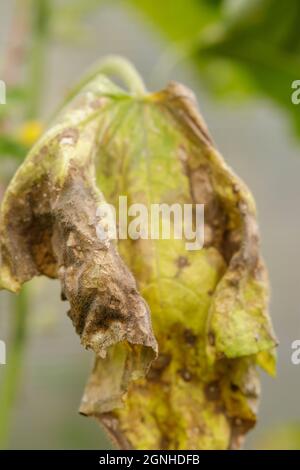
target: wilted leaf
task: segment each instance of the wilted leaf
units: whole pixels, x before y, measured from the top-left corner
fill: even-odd
[[[86,388],[80,410],[84,414],[98,417],[121,447],[149,449],[224,449],[240,446],[243,434],[255,424],[259,386],[256,368],[257,363],[273,374],[275,363],[273,353],[275,341],[267,312],[268,283],[259,252],[259,242],[254,201],[248,190],[226,165],[216,149],[198,112],[193,95],[182,85],[171,83],[165,91],[138,97],[127,95],[102,77],[98,77],[63,112],[59,123],[50,130],[34,148],[9,187],[1,211],[1,253],[0,286],[14,291],[34,275],[43,274],[61,279],[63,294],[70,302],[70,316],[84,345],[96,352],[95,367]],[[205,246],[202,250],[188,251],[184,240],[120,240],[117,245],[122,261],[112,241],[101,242],[96,235],[96,207],[104,199],[96,185],[95,178],[107,201],[117,206],[119,195],[126,195],[130,204],[143,203],[149,210],[151,204],[195,203],[205,204]],[[154,331],[159,347],[159,356],[153,363],[146,377],[142,374],[155,356],[156,346],[145,301],[150,307]],[[134,277],[143,298],[137,293]]]
[[[68,299],[71,307],[69,315],[84,346],[93,349],[99,357],[105,357],[107,350],[116,343],[124,361],[119,391],[115,388],[116,396],[108,398],[114,403],[131,377],[143,374],[156,353],[157,345],[152,333],[148,307],[137,291],[134,279],[120,258],[114,245],[101,242],[96,235],[96,208],[103,197],[95,184],[93,159],[99,123],[99,110],[107,105],[106,100],[97,100],[97,93],[79,104],[73,106],[72,111],[63,115],[60,121],[48,131],[32,150],[10,184],[2,204],[0,234],[1,238],[0,267],[0,287],[17,292],[22,284],[34,276],[42,274],[52,278],[59,278],[62,285],[62,297]],[[103,84],[99,86],[99,92],[112,92],[118,90],[103,79]]]

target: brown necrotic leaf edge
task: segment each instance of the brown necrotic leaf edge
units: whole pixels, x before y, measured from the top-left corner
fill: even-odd
[[[118,421],[110,411],[116,406],[120,406],[129,381],[144,375],[157,355],[157,345],[152,329],[149,308],[138,292],[135,280],[119,255],[115,244],[100,241],[96,232],[96,205],[104,198],[95,184],[93,172],[95,144],[95,126],[89,125],[86,131],[78,132],[76,127],[69,126],[53,137],[50,144],[42,146],[32,162],[36,166],[44,158],[53,155],[53,160],[61,145],[69,146],[75,157],[69,161],[67,174],[62,183],[55,180],[47,169],[43,169],[37,178],[25,177],[22,182],[9,187],[3,202],[0,218],[0,287],[17,292],[23,283],[38,275],[43,275],[60,280],[62,287],[62,298],[70,302],[69,315],[84,347],[92,349],[101,360],[110,360],[114,345],[121,345],[121,349],[117,349],[118,372],[120,376],[115,395],[100,399],[93,395],[93,374],[88,385],[88,396],[84,396],[80,410],[82,414],[93,415],[101,421],[120,447],[131,448],[130,444],[119,428]],[[241,181],[231,172],[215,149],[206,127],[196,107],[193,95],[181,85],[172,82],[166,90],[156,95],[190,139],[202,148],[203,153],[207,155],[207,167],[193,169],[184,161],[185,170],[188,175],[193,202],[206,204],[206,223],[211,229],[213,243],[222,254],[228,265],[219,289],[221,294],[225,287],[235,295],[244,279],[250,275],[267,286],[266,272],[259,254],[259,240],[254,203]],[[208,353],[215,359],[222,359],[222,352],[217,343],[216,332],[208,325]],[[253,424],[242,426],[233,426],[231,447],[238,447],[241,437]],[[213,180],[217,177],[231,182],[231,193],[229,199],[222,193],[222,182],[218,187]],[[77,162],[78,142],[85,139],[87,144],[82,164]],[[228,212],[237,220],[234,230],[229,230]],[[220,175],[211,175],[211,161],[217,162]],[[97,360],[94,371],[102,364]],[[263,308],[267,309],[268,295]],[[219,302],[217,291],[215,303]]]

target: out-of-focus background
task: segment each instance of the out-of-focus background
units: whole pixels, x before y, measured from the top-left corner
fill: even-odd
[[[2,191],[42,127],[70,88],[95,61],[108,54],[120,54],[132,61],[144,78],[149,91],[165,86],[168,80],[178,80],[192,88],[197,95],[200,107],[214,139],[227,161],[252,189],[258,206],[263,253],[269,269],[272,289],[271,314],[280,343],[277,379],[272,379],[261,373],[263,390],[258,425],[247,437],[246,448],[300,448],[300,367],[291,363],[291,343],[300,337],[300,308],[299,303],[300,269],[300,210],[300,107],[291,103],[291,81],[300,79],[299,42],[300,7],[295,0],[285,2],[244,0],[126,1],[75,0],[71,1],[19,0],[8,2],[0,0],[0,78],[7,81],[7,106],[0,106],[0,192]],[[92,364],[92,356],[82,348],[66,314],[67,306],[61,302],[59,283],[42,278],[31,282],[28,333],[24,350],[21,376],[11,414],[9,438],[6,445],[12,449],[109,449],[112,445],[95,422],[76,414],[80,398]],[[7,356],[9,361],[14,318],[13,296],[0,291],[0,338],[7,342]],[[0,399],[6,366],[0,366]]]

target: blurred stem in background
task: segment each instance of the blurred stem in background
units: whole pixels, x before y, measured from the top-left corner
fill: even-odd
[[[31,5],[32,25],[30,29],[32,33],[29,58],[29,72],[27,90],[28,95],[27,104],[25,107],[25,117],[28,119],[35,119],[38,117],[41,100],[43,94],[44,84],[45,61],[46,57],[46,49],[48,37],[48,28],[50,17],[50,0],[30,0]]]
[[[27,334],[28,309],[29,305],[28,298],[28,288],[23,288],[18,296],[11,296],[13,320],[12,332],[12,336],[10,344],[10,348],[9,361],[5,369],[5,375],[1,390],[0,413],[0,448],[5,449],[8,443],[9,433],[12,411],[17,394],[18,386],[23,362],[25,345]]]
[[[0,407],[0,448],[3,449],[8,447],[10,427],[14,405],[17,395],[21,374],[27,338],[28,320],[30,305],[30,291],[29,287],[24,285],[19,295],[12,297],[12,310],[13,322],[9,352],[9,358],[8,363],[5,368],[5,375],[2,383]],[[36,119],[38,115],[43,91],[44,75],[44,70],[46,55],[46,50],[48,35],[48,28],[50,12],[50,7],[49,0],[29,0],[30,11],[29,11],[31,23],[29,30],[31,33],[29,48],[29,64],[27,84],[27,98],[24,104],[24,118],[29,120]],[[18,2],[19,7],[23,7],[22,2]]]

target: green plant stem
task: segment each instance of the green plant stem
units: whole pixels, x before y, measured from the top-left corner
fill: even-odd
[[[106,75],[115,77],[121,79],[130,92],[131,93],[136,96],[144,96],[147,92],[143,81],[136,69],[128,60],[120,56],[114,55],[110,55],[103,59],[90,70],[68,94],[61,107],[57,110],[55,114],[69,102],[70,102],[77,93],[86,85],[100,75]]]
[[[45,52],[48,36],[48,28],[50,13],[51,13],[49,0],[31,0],[32,28],[31,46],[29,60],[28,93],[27,108],[26,106],[25,114],[27,119],[35,119],[38,114],[43,93],[44,76],[46,56]]]
[[[13,409],[20,381],[27,339],[28,320],[29,312],[29,287],[24,285],[19,295],[13,297],[12,313],[13,317],[12,336],[1,390],[0,395],[0,449],[6,448],[9,438],[10,425],[12,417]],[[43,89],[42,89],[45,59],[45,50],[47,42],[49,14],[49,0],[30,0],[32,19],[32,32],[28,79],[28,97],[24,111],[24,115],[26,119],[35,119],[38,115]]]
[[[145,95],[146,89],[143,81],[141,77],[134,66],[126,59],[122,57],[111,55],[113,56],[108,56],[101,61],[94,71],[95,75],[100,74],[110,75],[115,76],[121,79],[130,92],[135,95]]]
[[[13,306],[12,306],[14,323],[12,329],[13,332],[7,356],[8,356],[7,363],[4,370],[5,373],[1,390],[0,409],[0,448],[5,449],[8,443],[9,431],[12,416],[12,412],[15,401],[20,380],[20,372],[23,362],[24,347],[25,347],[27,332],[28,300],[28,289],[24,286],[20,294],[12,297]]]

